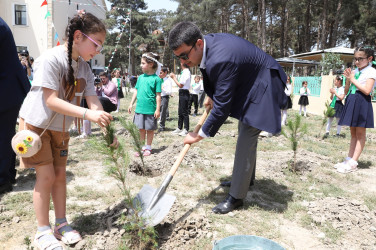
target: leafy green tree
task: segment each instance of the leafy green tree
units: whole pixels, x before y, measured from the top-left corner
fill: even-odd
[[[330,74],[328,73],[332,70],[333,72],[337,70],[341,69],[344,64],[344,63],[341,59],[339,54],[331,53],[325,53],[321,61],[320,60],[320,65],[322,68],[322,73],[325,75]]]
[[[156,51],[158,46],[158,41],[152,35],[153,28],[150,27],[147,15],[140,10],[146,10],[147,6],[143,0],[110,0],[111,5],[111,9],[107,14],[106,24],[110,31],[106,39],[107,48],[104,51],[106,58],[106,65],[110,65],[109,70],[111,70],[118,67],[123,69],[126,68],[130,69],[130,74],[140,74],[141,72],[140,68],[138,67],[142,53],[150,51]],[[115,52],[115,46],[117,42],[118,45]],[[119,41],[120,34],[122,34]]]
[[[191,21],[197,24],[204,34],[222,32],[231,33],[244,38],[255,44],[274,57],[281,57],[299,53],[308,52],[314,49],[320,50],[342,44],[346,46],[353,47],[363,44],[375,45],[376,29],[372,24],[376,22],[376,0],[361,1],[357,0],[267,0],[195,0],[189,1],[173,0],[179,4],[176,12],[161,10],[144,12],[147,6],[143,0],[110,0],[112,8],[107,15],[107,23],[110,30],[106,43],[106,65],[111,64],[110,68],[119,67],[123,69],[129,68],[129,60],[131,64],[132,74],[141,73],[138,66],[142,52],[150,51],[156,52],[161,55],[161,61],[171,69],[179,62],[173,59],[173,54],[166,43],[169,31],[179,21]],[[124,29],[116,51],[112,56],[119,34]],[[129,15],[131,9],[131,33],[129,23],[122,27]],[[155,29],[160,31],[157,36],[152,36]],[[108,61],[113,57],[111,63]]]

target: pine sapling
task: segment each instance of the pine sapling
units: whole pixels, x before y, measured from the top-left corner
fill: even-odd
[[[115,131],[112,124],[106,127],[107,132],[103,134],[103,140],[93,139],[89,141],[93,148],[105,156],[105,163],[108,165],[107,174],[120,182],[119,187],[123,195],[125,204],[131,212],[126,216],[122,216],[121,220],[124,222],[124,228],[130,234],[125,236],[131,238],[132,247],[137,246],[138,249],[155,249],[157,246],[157,234],[154,227],[148,227],[144,218],[140,216],[141,208],[138,204],[134,204],[130,189],[130,187],[126,184],[131,182],[127,178],[127,173],[130,163],[129,155],[124,149],[123,142],[119,141],[119,146],[116,148],[110,146],[112,143],[115,136]],[[132,129],[133,132],[139,130]]]
[[[296,171],[296,162],[298,145],[299,141],[302,137],[303,135],[307,133],[307,125],[301,123],[301,118],[302,117],[297,114],[296,114],[294,119],[290,119],[287,124],[286,128],[285,128],[280,132],[288,139],[289,139],[294,154],[293,155],[292,169],[295,173]]]
[[[143,154],[142,149],[142,144],[143,146],[145,142],[140,140],[140,135],[139,130],[134,123],[133,123],[122,118],[119,118],[119,120],[121,124],[130,134],[133,140],[132,141],[134,149],[139,154],[142,164],[142,171],[145,172],[145,166]]]
[[[323,128],[325,125],[326,123],[327,125],[328,119],[329,117],[333,117],[335,114],[335,109],[331,107],[328,101],[325,104],[326,108],[327,109],[323,111],[323,115],[324,115],[321,126],[319,134],[318,138],[319,137],[321,137],[321,133]]]

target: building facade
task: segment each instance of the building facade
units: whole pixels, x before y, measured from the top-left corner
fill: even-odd
[[[93,14],[104,21],[106,14],[107,8],[104,0],[0,0],[0,17],[4,19],[7,23],[12,31],[18,51],[28,50],[30,56],[36,58],[40,56],[45,50],[57,46],[58,42],[63,45],[65,36],[65,29],[69,21],[77,12],[77,10],[84,10]],[[90,62],[92,69],[99,70],[104,69],[105,65],[105,59],[104,55],[100,54],[94,57]]]

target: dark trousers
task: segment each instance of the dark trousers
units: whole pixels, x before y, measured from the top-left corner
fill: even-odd
[[[238,126],[238,136],[235,154],[233,171],[232,176],[231,185],[229,193],[232,196],[237,199],[244,199],[247,194],[251,180],[254,179],[256,164],[256,157],[258,137],[261,131],[258,129],[251,126],[245,124],[239,121]]]
[[[191,94],[190,96],[189,109],[189,113],[191,113],[192,103],[194,104],[194,109],[195,107],[194,114],[196,114],[197,116],[198,110],[198,95],[194,94]]]
[[[162,96],[161,99],[161,103],[160,120],[160,128],[163,129],[165,128],[165,123],[167,116],[168,107],[169,101],[169,97],[168,95],[166,96]]]
[[[103,110],[109,113],[116,110],[117,108],[117,104],[113,104],[108,98],[102,96],[98,96],[99,100],[101,103],[103,107]]]
[[[188,132],[189,130],[189,103],[190,95],[189,90],[184,89],[180,89],[179,92],[179,99],[178,118],[178,128],[181,129],[183,128],[183,121],[184,123],[184,127]]]
[[[0,137],[0,185],[15,181],[16,173],[15,165],[16,155],[11,146],[11,142],[12,138],[15,134],[16,125],[18,113],[20,109],[20,106],[16,106],[8,110],[0,113],[0,132],[1,130]]]
[[[203,107],[204,99],[205,101],[206,94],[202,89],[199,93],[199,99],[198,97],[199,107],[201,108]]]

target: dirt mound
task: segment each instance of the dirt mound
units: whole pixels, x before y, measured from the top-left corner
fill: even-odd
[[[320,227],[332,228],[335,233],[347,235],[341,241],[336,243],[343,249],[353,249],[357,248],[366,249],[372,249],[376,244],[376,211],[370,211],[368,207],[360,201],[354,200],[350,200],[340,197],[328,197],[305,204],[308,208],[308,212],[311,216],[313,221],[312,225],[315,229],[320,230]],[[323,232],[321,234],[325,241],[325,232]]]
[[[130,165],[129,171],[134,173],[138,175],[144,176],[155,177],[167,172],[173,165],[178,157],[184,146],[181,142],[176,142],[167,146],[163,146],[159,148],[153,149],[151,156],[145,156],[144,159],[145,166],[143,169],[141,161],[138,157],[134,157],[133,161]],[[200,165],[210,165],[212,162],[201,156],[198,151],[200,148],[194,147],[188,151],[183,160],[181,165],[193,167]]]
[[[196,214],[190,213],[174,222],[171,218],[168,218],[167,221],[162,224],[157,226],[156,228],[158,232],[160,241],[159,244],[162,249],[170,250],[175,249],[186,249],[195,244],[193,242],[199,240],[205,237],[211,237],[212,233],[209,233],[209,222],[206,216],[202,213]],[[177,208],[175,207],[170,214],[177,214]]]

